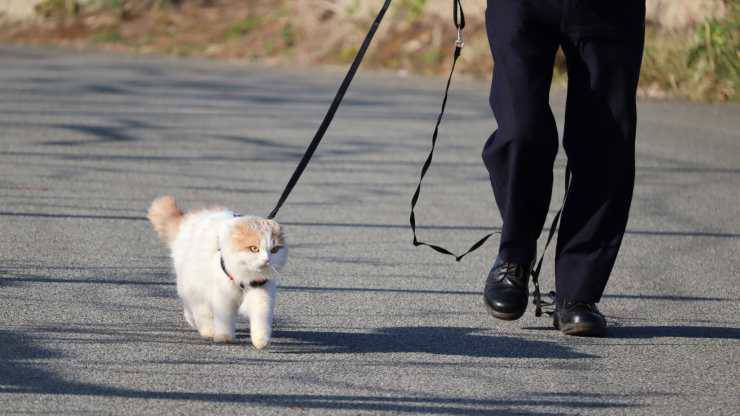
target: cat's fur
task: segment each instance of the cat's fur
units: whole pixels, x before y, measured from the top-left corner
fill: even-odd
[[[148,213],[148,219],[163,241],[169,245],[177,279],[177,291],[183,303],[185,320],[203,336],[218,342],[233,342],[235,338],[235,323],[238,312],[249,318],[251,343],[260,350],[269,344],[271,335],[276,286],[274,269],[279,270],[286,262],[287,251],[281,226],[276,221],[250,216],[240,216],[225,208],[214,208],[184,213],[177,207],[174,197],[164,196],[153,201]]]

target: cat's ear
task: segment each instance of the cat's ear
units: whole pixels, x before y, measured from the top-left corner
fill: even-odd
[[[275,245],[285,245],[285,238],[283,228],[280,224],[273,220],[268,220],[271,230],[272,235],[272,239],[275,243]]]
[[[224,222],[219,225],[217,232],[218,246],[222,251],[228,244],[229,238],[232,232],[233,224],[232,222]]]

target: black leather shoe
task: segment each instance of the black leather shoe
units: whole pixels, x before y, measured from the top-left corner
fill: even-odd
[[[506,320],[515,320],[520,318],[525,312],[528,302],[528,290],[529,278],[532,268],[532,263],[525,265],[501,261],[497,259],[487,278],[484,293],[484,301],[491,315],[499,319]]]
[[[565,335],[604,337],[607,333],[607,325],[605,317],[600,312],[597,308],[595,303],[587,303],[571,301],[564,299],[558,299],[556,305],[556,309],[553,315],[553,325]]]

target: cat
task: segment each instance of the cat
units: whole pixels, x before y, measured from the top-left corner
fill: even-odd
[[[235,342],[235,324],[238,312],[247,317],[250,323],[250,337],[253,346],[258,349],[266,347],[270,342],[277,284],[275,278],[287,260],[287,248],[282,227],[275,221],[253,216],[241,216],[226,208],[211,208],[182,213],[172,196],[163,196],[154,200],[148,212],[148,219],[160,237],[170,248],[176,274],[177,292],[183,303],[185,320],[202,336],[218,342],[231,343]]]

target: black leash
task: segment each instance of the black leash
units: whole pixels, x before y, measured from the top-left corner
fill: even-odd
[[[300,178],[325,134],[333,119],[337,110],[343,99],[390,4],[392,0],[385,0],[340,86],[325,116],[302,158],[285,187],[276,205],[267,217],[273,220]],[[498,232],[489,233],[476,242],[463,254],[457,255],[444,247],[418,240],[416,232],[416,225],[414,209],[419,199],[422,182],[431,165],[439,133],[439,127],[444,116],[453,74],[464,44],[463,33],[466,23],[461,0],[453,0],[453,14],[454,24],[457,30],[457,38],[453,55],[453,61],[446,85],[440,113],[437,119],[432,137],[432,145],[429,153],[422,167],[418,184],[411,201],[411,210],[409,220],[413,235],[413,246],[427,246],[440,253],[453,256],[458,262],[468,254],[476,250],[484,244],[490,237]],[[553,220],[542,255],[532,273],[533,283],[535,288],[533,294],[537,317],[542,315],[542,307],[552,306],[553,302],[542,302],[539,284],[539,277],[544,256],[557,228],[563,207],[561,206]],[[570,181],[570,170],[566,167],[566,189],[563,206],[568,192]],[[550,292],[551,298],[554,292]]]
[[[276,205],[267,217],[269,219],[273,219],[277,214],[298,181],[311,159],[316,149],[320,143],[347,91],[381,22],[390,5],[392,0],[386,0],[375,19],[340,86],[324,118],[302,158],[284,189]]]
[[[565,188],[563,199],[561,206],[555,215],[552,221],[546,242],[541,255],[536,266],[531,273],[534,288],[533,295],[533,303],[535,306],[535,316],[540,317],[543,312],[543,307],[548,307],[547,314],[552,315],[553,311],[551,307],[554,307],[555,301],[555,293],[553,290],[546,295],[551,298],[551,301],[543,301],[540,290],[539,281],[540,272],[545,254],[555,234],[570,188],[571,172],[569,167],[566,163],[565,174]]]
[[[438,138],[440,124],[444,116],[454,70],[464,45],[463,38],[463,30],[465,26],[465,19],[462,7],[461,0],[453,0],[453,10],[454,22],[458,35],[453,56],[453,61],[446,85],[440,112],[437,118],[432,137],[432,145],[429,153],[422,167],[418,184],[411,200],[411,207],[409,220],[413,236],[413,246],[426,246],[440,253],[454,257],[458,262],[467,255],[481,247],[492,235],[499,233],[498,231],[487,234],[477,241],[466,251],[459,255],[439,245],[423,242],[418,239],[416,231],[416,221],[414,209],[418,201],[423,180],[431,165]],[[566,165],[565,180],[565,193],[562,204],[553,219],[545,246],[536,267],[531,271],[534,288],[533,296],[536,309],[534,314],[539,317],[543,312],[543,307],[549,307],[554,305],[554,292],[548,294],[553,300],[549,302],[543,301],[539,283],[539,278],[544,256],[556,232],[570,185],[570,169]],[[548,314],[553,313],[548,310]]]
[[[463,32],[465,25],[465,19],[464,12],[462,8],[461,0],[453,0],[453,11],[454,23],[458,33],[453,56],[453,60],[450,72],[447,80],[440,113],[437,118],[432,137],[432,145],[429,153],[421,169],[420,178],[418,184],[411,200],[411,207],[409,220],[413,236],[413,246],[427,246],[440,253],[452,256],[459,262],[464,257],[468,254],[474,251],[484,244],[495,232],[485,236],[472,245],[467,251],[460,255],[455,254],[449,250],[441,246],[420,241],[417,236],[415,214],[414,210],[419,198],[423,179],[427,173],[431,165],[438,138],[439,130],[440,125],[445,112],[450,87],[456,64],[461,54],[462,49],[464,45]]]
[[[429,153],[421,169],[420,178],[418,184],[411,200],[411,208],[409,220],[413,236],[413,246],[426,246],[442,254],[453,256],[458,262],[468,254],[474,251],[483,245],[495,232],[486,235],[476,242],[466,251],[462,254],[458,255],[441,246],[421,241],[418,239],[416,229],[416,222],[414,209],[418,201],[423,180],[431,165],[438,138],[439,128],[445,112],[450,87],[456,64],[461,54],[462,49],[464,45],[463,32],[465,25],[465,18],[461,0],[453,0],[453,11],[454,23],[458,34],[453,55],[453,61],[446,85],[440,112],[437,118],[432,137],[432,145]]]

